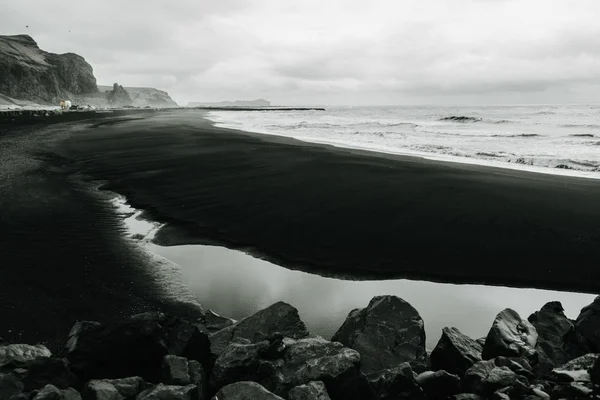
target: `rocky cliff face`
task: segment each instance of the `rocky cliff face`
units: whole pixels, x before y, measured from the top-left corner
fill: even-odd
[[[68,53],[59,55],[43,51],[29,35],[16,35],[14,36],[0,36],[0,93],[15,99],[28,100],[44,104],[57,104],[60,99],[67,98],[86,93],[97,93],[98,89],[91,65],[86,62],[84,58],[76,54]]]
[[[128,92],[120,85],[114,82],[113,89],[107,93],[107,100],[111,106],[115,107],[132,106],[132,100]]]
[[[178,104],[171,98],[167,92],[153,88],[141,87],[126,87],[123,89],[127,92],[131,99],[130,105],[137,107],[146,107],[146,106],[163,108],[164,107],[178,107]],[[100,92],[105,92],[109,93],[114,90],[114,87],[106,86],[98,86]]]

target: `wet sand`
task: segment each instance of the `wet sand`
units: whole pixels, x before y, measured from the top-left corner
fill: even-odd
[[[546,288],[594,293],[599,291],[597,267],[600,257],[600,187],[597,181],[441,162],[316,145],[284,138],[216,128],[196,110],[175,110],[86,119],[47,126],[43,124],[3,127],[0,137],[0,233],[1,335],[9,340],[61,342],[74,319],[110,320],[131,312],[149,309],[182,309],[165,299],[144,254],[130,242],[122,239],[122,225],[102,193],[90,189],[86,182],[106,181],[103,187],[126,196],[134,207],[145,210],[150,219],[169,224],[158,233],[159,244],[206,243],[246,250],[285,266],[323,275],[359,279],[407,278],[458,283],[479,283]]]

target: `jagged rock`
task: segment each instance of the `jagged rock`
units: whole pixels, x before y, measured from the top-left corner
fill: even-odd
[[[445,399],[450,396],[457,394],[461,391],[461,379],[459,376],[451,374],[443,370],[437,371],[427,371],[420,374],[416,377],[416,382],[423,390],[428,399]]]
[[[113,379],[95,380],[88,382],[88,386],[91,385],[100,389],[103,387],[108,388],[107,393],[114,393],[110,387],[114,387],[121,396],[127,399],[132,399],[136,397],[136,395],[145,390],[147,385],[141,377],[128,377],[130,378]]]
[[[521,319],[517,312],[511,309],[505,309],[497,315],[489,332],[482,352],[482,359],[488,360],[498,356],[513,357],[524,357],[534,360],[536,355],[535,347],[537,343],[537,333],[534,327],[527,321]]]
[[[476,394],[472,393],[461,393],[451,397],[452,400],[482,400],[484,399],[480,396]]]
[[[54,386],[50,384],[49,384],[44,387],[37,393],[33,399],[34,400],[62,400],[62,393],[59,389]]]
[[[259,368],[264,364],[261,359],[261,355],[269,348],[269,341],[263,341],[261,342],[252,344],[244,343],[230,343],[228,347],[221,353],[215,362],[212,373],[216,387],[221,387],[234,382],[242,380],[259,380],[258,373]]]
[[[43,104],[58,104],[58,100],[67,98],[71,95],[98,91],[92,67],[81,56],[71,53],[59,55],[42,51],[31,37],[27,35],[17,35],[13,36],[0,36],[0,93],[12,98],[30,100]]]
[[[15,375],[11,374],[0,374],[0,399],[10,399],[14,396],[20,394],[23,390],[23,384],[19,381]]]
[[[446,328],[442,329],[442,335],[436,346],[430,356],[431,365],[433,370],[444,370],[450,373],[462,376],[472,365],[481,360],[482,347],[478,342],[463,334],[457,328]]]
[[[525,359],[519,358],[510,358],[499,356],[494,359],[495,365],[499,367],[507,367],[518,375],[523,377],[528,380],[534,378],[534,374],[532,372],[532,368]]]
[[[122,395],[116,388],[116,387],[106,380],[92,380],[85,385],[82,392],[84,400],[125,400],[125,396]]]
[[[82,400],[82,398],[79,392],[72,388],[68,388],[64,390],[61,390],[61,400]]]
[[[600,355],[591,353],[572,360],[565,364],[552,370],[552,372],[556,380],[560,382],[591,382],[591,377],[589,371],[592,370]]]
[[[575,323],[575,330],[585,338],[589,343],[593,352],[600,352],[600,296],[597,296],[592,303],[582,309]]]
[[[580,335],[575,331],[573,322],[565,316],[561,302],[549,302],[538,311],[529,316],[528,320],[535,327],[538,334],[538,340],[536,348],[538,352],[538,360],[539,364],[537,368],[542,374],[548,372],[556,366],[564,364],[569,360],[580,356],[588,352],[588,349]]]
[[[600,386],[600,358],[597,358],[592,367],[589,371],[590,377],[591,382],[595,384],[596,385]]]
[[[426,360],[424,323],[417,311],[407,302],[395,296],[375,296],[366,308],[351,311],[342,326],[331,339],[358,351],[361,356],[361,371],[366,374],[394,367],[403,362]]]
[[[573,382],[569,383],[565,383],[557,385],[553,388],[550,394],[550,399],[582,399],[591,399],[594,391],[591,383]]]
[[[423,397],[423,391],[416,381],[415,375],[409,363],[405,362],[394,368],[366,375],[374,398],[381,400],[412,399],[418,399]]]
[[[26,372],[24,373],[23,380],[25,391],[30,391],[41,388],[49,384],[51,384],[61,389],[64,389],[78,385],[78,378],[71,372],[65,359],[46,357],[39,357],[28,363]]]
[[[216,395],[211,400],[284,400],[284,399],[270,392],[258,383],[249,381],[241,381],[226,386],[220,389]]]
[[[181,386],[165,385],[161,383],[144,391],[137,396],[136,400],[195,400],[198,398],[197,387],[194,385]]]
[[[508,394],[500,392],[495,392],[493,395],[492,399],[495,400],[510,400],[510,396]]]
[[[205,322],[207,329],[211,332],[216,332],[227,327],[232,325],[236,323],[236,321],[230,318],[225,317],[221,316],[213,311],[211,310],[207,310],[205,316]]]
[[[150,382],[158,382],[164,355],[170,354],[185,357],[210,365],[210,345],[207,334],[199,327],[189,322],[159,313],[147,313],[135,316],[109,327],[77,323],[70,332],[67,348],[71,369],[85,381],[97,378],[105,379],[138,376]],[[82,330],[82,326],[88,327]]]
[[[500,367],[496,366],[494,360],[485,360],[475,364],[465,373],[464,382],[465,387],[478,394],[489,395],[516,382],[517,378],[517,375],[507,367]]]
[[[0,346],[0,367],[11,364],[18,365],[24,365],[38,357],[51,357],[52,353],[44,346],[40,344],[34,346],[25,344],[11,344],[4,346]]]
[[[117,83],[114,83],[112,91],[107,92],[107,97],[109,104],[115,107],[131,106],[133,102],[128,92],[122,86]]]
[[[221,353],[234,338],[241,338],[249,340],[254,343],[269,339],[274,333],[279,332],[284,336],[295,339],[299,339],[308,336],[308,332],[305,325],[300,318],[297,309],[286,303],[282,302],[278,302],[242,320],[219,331],[210,336],[210,341],[211,351],[215,359]]]
[[[186,385],[191,383],[191,380],[188,369],[188,362],[185,358],[172,355],[167,355],[163,358],[162,367],[162,375],[161,379],[163,383],[170,385]]]
[[[331,400],[328,394],[324,383],[320,381],[314,381],[307,384],[297,386],[293,388],[289,391],[288,400]]]

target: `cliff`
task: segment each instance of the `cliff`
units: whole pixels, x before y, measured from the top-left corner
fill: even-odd
[[[269,101],[262,99],[258,99],[256,100],[239,100],[233,101],[211,102],[192,102],[188,103],[188,107],[268,107],[272,105]]]
[[[131,99],[130,105],[137,107],[147,107],[145,106],[162,108],[169,107],[178,107],[178,104],[171,98],[167,92],[153,88],[143,87],[122,87]],[[109,93],[114,90],[114,86],[104,86],[100,85],[98,87],[101,92]]]
[[[40,49],[35,41],[29,35],[17,35],[13,36],[0,36],[0,93],[4,95],[15,99],[32,101],[43,104],[57,104],[60,99],[67,98],[86,93],[97,93],[98,89],[91,65],[86,62],[84,58],[74,53],[58,54],[46,52]]]

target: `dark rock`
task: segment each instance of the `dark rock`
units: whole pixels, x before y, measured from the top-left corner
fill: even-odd
[[[590,353],[572,360],[567,363],[552,370],[555,380],[559,382],[591,382],[591,377],[589,371],[592,370],[595,364],[599,358],[599,354]]]
[[[464,379],[464,386],[474,393],[485,395],[490,395],[498,390],[511,385],[517,381],[517,375],[507,367],[500,367],[496,366],[494,360],[485,360],[474,364],[466,373]]]
[[[97,378],[107,379],[139,376],[148,381],[155,382],[159,380],[162,362],[165,355],[170,354],[193,359],[209,366],[211,365],[208,336],[197,325],[159,313],[147,313],[135,316],[109,327],[78,323],[71,330],[67,347],[71,368],[85,381]]]
[[[249,340],[254,343],[269,339],[274,333],[279,332],[284,336],[295,339],[299,339],[308,336],[308,332],[305,325],[300,319],[297,309],[286,303],[282,302],[278,302],[244,319],[217,332],[210,336],[210,342],[212,354],[216,358],[227,346],[234,338],[241,338]]]
[[[523,377],[528,380],[535,378],[531,367],[527,361],[521,358],[510,358],[499,356],[494,359],[495,365],[499,367],[507,367],[518,375]]]
[[[37,393],[33,399],[34,400],[62,400],[62,393],[59,389],[54,386],[49,384],[44,387]]]
[[[538,340],[536,348],[538,355],[538,364],[537,369],[541,375],[550,372],[555,366],[564,364],[569,360],[580,356],[586,353],[587,349],[583,340],[577,338],[573,322],[566,317],[561,302],[549,302],[543,306],[540,310],[532,314],[528,319],[531,324],[535,327],[538,334]]]
[[[382,400],[409,399],[419,399],[424,397],[423,391],[416,381],[415,375],[409,363],[403,363],[395,368],[377,372],[367,375],[367,378],[374,398]]]
[[[120,85],[114,83],[112,91],[107,92],[107,98],[110,105],[114,107],[123,107],[132,105],[132,100],[128,92]]]
[[[328,394],[324,383],[320,381],[314,381],[307,384],[294,387],[289,391],[288,400],[331,400]]]
[[[476,341],[463,334],[457,328],[443,328],[441,337],[430,356],[431,365],[433,370],[444,370],[450,373],[462,376],[472,365],[481,360],[482,346]]]
[[[589,371],[590,379],[593,384],[600,386],[600,358],[597,358],[592,367]]]
[[[220,389],[218,393],[213,398],[213,400],[284,400],[284,399],[270,392],[258,383],[249,381],[243,381],[228,385]]]
[[[461,393],[451,397],[452,400],[483,400],[483,397],[480,396],[476,394],[470,393]]]
[[[61,389],[65,389],[69,387],[78,387],[78,380],[74,373],[70,371],[67,361],[64,359],[45,357],[39,357],[27,364],[27,370],[22,379],[24,385],[25,391],[30,391],[41,388],[49,384],[51,384]]]
[[[84,400],[125,400],[125,396],[124,396],[117,390],[115,386],[110,383],[106,380],[92,380],[85,385],[82,392]]]
[[[423,390],[427,398],[432,399],[445,399],[450,396],[460,393],[461,389],[461,379],[459,376],[451,374],[442,370],[437,371],[427,371],[420,374],[416,377],[416,382]]]
[[[163,358],[162,369],[162,374],[161,381],[166,384],[171,385],[186,385],[191,383],[191,380],[188,369],[188,360],[182,357],[171,355],[167,355]]]
[[[269,347],[269,341],[265,341],[257,343],[251,344],[230,343],[228,347],[222,352],[215,362],[212,373],[213,380],[217,388],[239,381],[244,380],[260,381],[258,374],[259,368],[264,364],[261,359],[261,354],[265,352]]]
[[[136,400],[196,400],[198,397],[197,388],[195,385],[179,386],[165,385],[161,383],[151,388],[146,390],[139,394]]]
[[[68,388],[64,390],[61,390],[61,400],[82,400],[82,398],[79,392],[72,388]]]
[[[215,332],[225,328],[236,323],[236,321],[230,318],[223,317],[216,313],[211,310],[207,310],[205,317],[205,322],[207,329],[211,332]]]
[[[337,341],[359,352],[361,356],[361,371],[366,374],[391,368],[401,363],[415,360],[426,361],[424,323],[417,311],[408,303],[395,296],[377,296],[372,299],[366,308],[351,311],[342,326],[332,337],[332,341]]]
[[[46,347],[40,344],[34,346],[25,344],[12,344],[4,346],[0,346],[0,368],[7,365],[22,366],[33,360],[37,357],[50,357],[52,354]]]
[[[13,36],[0,36],[0,93],[13,98],[29,100],[44,104],[52,103],[58,105],[58,101],[71,95],[98,91],[92,67],[80,55],[69,53],[60,55],[42,51],[31,37],[27,35],[17,35]]]
[[[14,374],[0,374],[0,399],[10,399],[14,396],[20,394],[23,390],[23,385],[17,378]]]
[[[144,380],[140,377],[129,377],[129,378],[97,380],[92,382],[104,382],[109,384],[115,388],[120,395],[127,399],[133,399],[141,392],[145,390],[147,386]]]
[[[594,391],[592,384],[590,383],[570,382],[572,383],[566,383],[555,385],[550,394],[550,399],[560,399],[577,400],[592,399]]]
[[[198,361],[194,360],[188,360],[188,371],[190,376],[191,384],[195,384],[197,386],[198,396],[198,400],[203,400],[208,399],[208,380],[207,375],[203,367]]]
[[[591,347],[592,352],[600,352],[600,296],[597,296],[591,304],[583,308],[575,323],[575,330],[586,339]]]
[[[497,315],[489,332],[482,352],[482,359],[488,360],[498,356],[513,357],[525,357],[529,360],[536,360],[536,355],[535,347],[537,343],[537,333],[534,327],[527,321],[521,319],[517,312],[511,309],[505,309]]]

